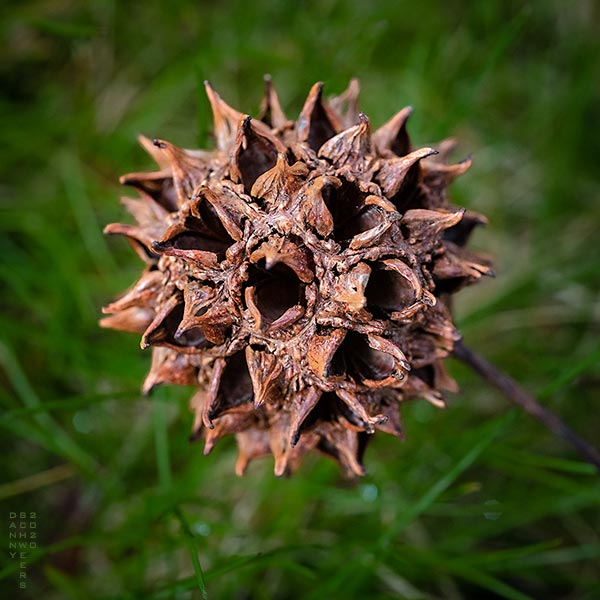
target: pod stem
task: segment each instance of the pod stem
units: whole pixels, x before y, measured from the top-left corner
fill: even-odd
[[[594,466],[600,475],[600,452],[591,444],[582,438],[575,432],[558,416],[541,404],[512,378],[500,370],[487,360],[470,349],[460,340],[454,346],[453,355],[459,360],[468,366],[490,385],[496,389],[513,404],[519,407],[546,426],[554,434],[560,437],[573,447],[583,459]]]

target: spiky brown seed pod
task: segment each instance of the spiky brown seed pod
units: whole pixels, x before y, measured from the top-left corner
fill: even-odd
[[[195,414],[193,438],[205,433],[205,454],[225,435],[235,434],[240,449],[235,471],[241,475],[251,459],[273,453],[276,476],[295,469],[304,453],[315,448],[335,458],[347,475],[363,475],[362,455],[370,434],[377,430],[402,437],[399,404],[417,396],[443,406],[442,391],[456,389],[443,364],[458,337],[449,309],[450,295],[491,271],[487,259],[464,248],[473,227],[486,221],[483,216],[450,206],[446,192],[447,185],[470,167],[470,159],[450,166],[446,161],[453,144],[447,140],[435,148],[413,149],[406,126],[411,109],[407,107],[372,134],[367,117],[358,111],[358,84],[354,80],[342,96],[324,101],[321,82],[314,85],[296,122],[285,118],[275,90],[268,79],[260,116],[256,120],[233,109],[206,83],[206,89],[214,114],[215,151],[184,150],[162,140],[139,139],[161,168],[157,172],[125,174],[120,181],[139,190],[139,198],[122,200],[138,224],[110,224],[105,232],[125,235],[146,265],[141,278],[124,296],[104,309],[103,326],[142,334],[142,348],[153,347],[152,366],[143,386],[144,394],[162,382],[198,386],[190,404]]]

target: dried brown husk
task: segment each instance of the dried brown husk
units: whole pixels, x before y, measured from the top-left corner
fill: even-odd
[[[235,472],[241,474],[252,459],[273,454],[277,476],[295,471],[305,453],[315,449],[336,459],[347,476],[364,475],[362,457],[369,438],[377,430],[403,438],[399,405],[416,397],[444,407],[444,391],[457,391],[443,364],[459,337],[449,309],[453,293],[491,273],[489,259],[465,248],[473,228],[486,222],[485,217],[450,205],[446,187],[471,166],[471,159],[448,165],[452,140],[435,147],[414,148],[406,128],[411,109],[405,108],[373,133],[368,118],[358,110],[358,84],[354,79],[344,93],[328,102],[323,96],[323,83],[313,86],[296,122],[284,115],[274,86],[268,78],[258,120],[230,108],[207,83],[206,88],[213,112],[216,147],[213,151],[184,150],[163,140],[139,139],[158,164],[158,172],[125,174],[120,181],[139,190],[139,198],[123,200],[136,224],[110,224],[105,232],[126,236],[146,265],[141,278],[124,296],[106,307],[102,326],[142,334],[142,347],[152,347],[152,366],[143,386],[144,394],[160,383],[197,386],[190,405],[195,415],[192,439],[205,438],[205,454],[225,435],[235,435],[239,449]]]

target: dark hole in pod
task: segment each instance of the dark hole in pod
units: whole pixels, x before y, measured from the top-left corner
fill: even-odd
[[[305,418],[300,429],[300,434],[309,431],[320,423],[338,421],[339,417],[343,417],[351,423],[359,427],[364,427],[365,423],[333,392],[325,392],[321,397],[315,407]]]
[[[146,193],[150,196],[160,205],[169,212],[174,212],[178,210],[177,197],[172,177],[157,177],[155,178],[147,177],[141,180],[125,180],[124,185],[133,187]]]
[[[269,269],[265,269],[265,262],[262,258],[256,265],[250,266],[248,284],[255,286],[255,303],[267,325],[273,322],[283,315],[289,308],[302,302],[303,298],[303,286],[294,271],[284,263],[277,263]]]
[[[468,279],[461,277],[456,277],[445,279],[441,279],[434,277],[435,287],[435,294],[437,297],[441,296],[445,294],[450,294],[454,293],[463,287]]]
[[[431,388],[435,388],[435,371],[432,365],[426,365],[426,366],[416,369],[411,372],[411,376],[415,376],[422,380],[425,384]]]
[[[291,148],[288,148],[285,154],[288,164],[292,165],[298,161],[298,158],[294,152]]]
[[[325,142],[332,138],[336,133],[336,132],[321,102],[317,102],[311,116],[310,127],[308,135],[307,142],[311,149],[317,152]]]
[[[477,219],[469,219],[466,215],[460,222],[444,231],[443,238],[454,243],[459,246],[464,247],[467,243],[473,231],[480,223]]]
[[[358,442],[357,459],[358,463],[362,465],[366,449],[371,437],[368,433],[364,432],[358,432]]]
[[[394,196],[390,198],[391,202],[396,206],[398,212],[402,213],[412,208],[422,208],[423,204],[418,201],[422,193],[420,188],[421,172],[420,164],[417,162],[410,167],[399,190]]]
[[[407,155],[411,152],[411,142],[406,127],[406,123],[404,123],[394,140],[391,147],[392,152],[400,157]]]
[[[407,227],[405,223],[401,222],[400,225],[400,231],[404,240],[409,240],[411,235],[410,233],[410,229]]]
[[[335,414],[345,418],[347,421],[356,426],[365,428],[367,425],[350,407],[336,396],[335,401],[336,399],[334,410],[335,410]]]
[[[199,215],[202,223],[202,227],[212,234],[214,238],[222,240],[229,243],[233,241],[231,237],[226,230],[213,206],[207,200],[200,199],[194,208],[194,212]]]
[[[224,260],[226,250],[232,245],[234,241],[224,227],[210,204],[201,200],[195,210],[201,217],[187,216],[185,220],[186,231],[177,235],[171,240],[166,241],[159,245],[165,248],[173,247],[177,249],[206,251],[215,253],[219,261]]]
[[[310,412],[303,421],[300,431],[303,432],[310,430],[315,425],[319,422],[329,422],[333,420],[340,404],[343,404],[341,400],[332,392],[324,392],[314,408]]]
[[[156,330],[148,336],[148,341],[157,345],[166,344],[182,347],[193,347],[201,349],[211,346],[201,328],[192,328],[176,338],[175,333],[183,317],[184,309],[184,303],[179,303],[175,307],[167,316]]]
[[[384,311],[400,311],[412,305],[416,300],[416,295],[414,289],[407,280],[398,273],[390,269],[386,269],[381,266],[376,265],[371,274],[365,291],[365,295],[367,300],[367,308],[373,313]]]
[[[379,380],[384,379],[392,374],[395,368],[394,358],[386,353],[374,349],[369,346],[366,339],[363,335],[350,331],[334,355],[330,367],[330,375],[346,376],[356,382],[366,380]]]
[[[382,217],[378,209],[373,206],[365,206],[364,201],[365,195],[352,183],[344,181],[340,187],[328,186],[323,189],[323,199],[332,216],[334,224],[333,239],[339,242],[349,241],[356,235],[379,225],[382,221]]]
[[[251,189],[256,180],[263,174],[275,166],[277,158],[277,151],[273,144],[264,138],[254,135],[253,134],[246,149],[241,151],[237,161],[243,184],[245,193],[250,195]]]
[[[221,377],[218,395],[218,403],[216,409],[213,410],[210,416],[214,418],[224,411],[253,401],[253,387],[246,361],[245,352],[241,351],[226,359],[226,365]]]
[[[159,258],[160,260],[160,255],[154,252],[144,243],[138,240],[129,237],[129,242],[138,255],[145,262],[151,266],[151,270],[156,269]]]

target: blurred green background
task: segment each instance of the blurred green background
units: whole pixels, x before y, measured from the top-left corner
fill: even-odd
[[[203,597],[204,578],[209,599],[488,598],[600,599],[600,484],[597,474],[560,440],[508,404],[457,362],[449,364],[462,389],[445,412],[418,401],[404,409],[407,442],[378,435],[366,454],[367,478],[345,483],[330,460],[312,456],[293,479],[275,480],[270,459],[253,463],[244,479],[233,475],[234,442],[225,439],[208,458],[187,441],[192,419],[186,403],[191,390],[166,388],[143,400],[138,390],[150,362],[135,336],[98,329],[99,308],[131,284],[142,267],[123,239],[104,239],[101,227],[124,218],[117,181],[119,174],[153,167],[134,140],[138,133],[161,137],[185,147],[210,145],[210,119],[201,84],[206,77],[234,107],[255,114],[262,96],[262,74],[271,72],[289,116],[297,113],[312,82],[323,80],[329,93],[340,93],[353,75],[362,81],[362,107],[376,126],[408,103],[415,108],[409,127],[419,146],[451,136],[461,140],[456,160],[472,153],[474,168],[451,188],[455,203],[489,215],[490,227],[475,234],[474,245],[495,256],[497,277],[463,292],[457,300],[457,320],[467,342],[513,376],[590,441],[600,442],[600,300],[599,203],[600,109],[600,12],[596,2],[423,1],[167,2],[26,0],[2,3],[2,42],[0,271],[1,277],[0,351],[2,475],[0,486],[3,522],[10,511],[37,511],[39,545],[28,557],[27,590],[18,590],[18,564],[8,556],[8,537],[4,528],[0,588],[5,598],[90,599]]]

